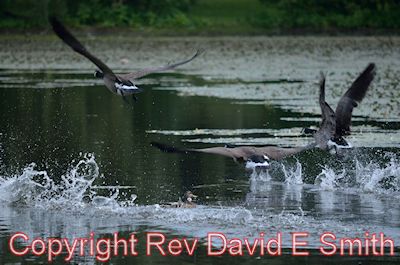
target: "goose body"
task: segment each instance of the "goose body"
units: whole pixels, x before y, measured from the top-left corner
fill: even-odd
[[[318,147],[324,150],[335,148],[350,148],[351,146],[343,137],[350,134],[350,129],[352,113],[353,109],[362,101],[375,75],[375,64],[370,63],[352,84],[339,101],[335,111],[330,106],[325,100],[325,76],[321,73],[319,101],[322,120],[319,129],[315,131],[306,128],[303,132],[314,133],[314,138]]]

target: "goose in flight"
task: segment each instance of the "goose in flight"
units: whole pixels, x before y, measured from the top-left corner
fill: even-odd
[[[314,143],[301,147],[288,148],[284,148],[272,146],[265,146],[261,147],[253,146],[240,146],[234,147],[230,146],[220,147],[215,147],[199,149],[185,148],[180,148],[164,144],[157,142],[151,142],[151,145],[159,149],[164,152],[169,153],[179,153],[183,154],[196,153],[201,153],[218,155],[232,158],[235,162],[239,162],[244,163],[247,169],[261,168],[269,168],[269,160],[280,160],[285,158],[315,147]]]
[[[134,85],[134,80],[153,73],[170,70],[187,63],[194,59],[204,51],[198,50],[191,58],[172,64],[168,64],[163,66],[143,69],[135,72],[117,75],[104,63],[99,59],[90,53],[55,17],[50,17],[49,21],[56,35],[76,52],[84,56],[97,66],[100,70],[95,70],[94,76],[103,80],[106,87],[115,94],[122,96],[133,95],[141,92],[144,90]]]
[[[369,86],[374,78],[376,70],[375,63],[370,63],[352,84],[339,101],[335,111],[334,111],[325,100],[325,76],[321,73],[319,101],[322,119],[319,130],[314,130],[306,128],[303,132],[314,134],[314,138],[318,147],[324,150],[335,148],[347,148],[351,147],[348,142],[343,137],[350,134],[350,128],[353,109],[360,103],[365,96]]]

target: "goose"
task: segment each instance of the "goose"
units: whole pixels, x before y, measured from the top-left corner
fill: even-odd
[[[95,70],[94,76],[97,78],[103,79],[105,86],[113,93],[123,97],[128,95],[132,95],[136,101],[134,94],[142,92],[144,90],[134,85],[134,80],[138,79],[147,75],[158,72],[170,70],[187,63],[193,60],[203,52],[202,50],[197,50],[195,54],[191,58],[172,64],[168,64],[163,66],[143,69],[135,72],[124,74],[120,74],[116,75],[108,66],[99,59],[93,55],[71,34],[57,18],[53,17],[49,17],[49,21],[56,35],[76,52],[87,58],[99,68],[99,70]]]
[[[164,208],[194,208],[197,206],[195,202],[193,201],[199,196],[194,195],[191,191],[186,191],[184,195],[182,195],[184,196],[179,198],[178,202],[172,202],[159,205]]]
[[[152,146],[157,148],[166,153],[179,153],[183,154],[196,153],[203,153],[223,156],[232,158],[237,163],[245,163],[246,169],[265,168],[269,168],[269,160],[281,160],[285,158],[315,147],[315,142],[302,147],[284,148],[272,146],[264,146],[260,147],[254,146],[237,146],[233,147],[229,146],[213,147],[200,149],[186,148],[180,148],[157,142],[151,142]]]
[[[376,68],[374,63],[370,63],[351,85],[350,87],[341,98],[338,103],[335,112],[325,100],[325,84],[326,78],[322,72],[321,75],[319,86],[320,87],[319,102],[322,120],[319,129],[317,130],[306,128],[302,131],[306,134],[313,133],[316,144],[320,149],[327,150],[346,148],[350,148],[351,146],[343,137],[350,134],[350,128],[353,109],[360,103],[365,96],[368,89],[376,73]]]

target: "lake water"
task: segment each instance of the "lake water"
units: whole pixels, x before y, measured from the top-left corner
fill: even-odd
[[[285,37],[149,38],[130,36],[107,36],[79,35],[89,49],[118,72],[127,72],[149,66],[155,66],[188,57],[198,48],[206,49],[205,54],[189,64],[169,73],[155,74],[138,81],[138,86],[145,89],[133,106],[112,94],[93,75],[95,67],[52,36],[4,36],[0,40],[0,264],[47,263],[47,256],[26,255],[18,257],[11,254],[8,245],[11,235],[21,231],[31,238],[87,238],[92,231],[96,237],[111,238],[115,232],[126,239],[133,231],[138,236],[138,257],[112,257],[111,264],[139,263],[220,264],[264,263],[269,264],[318,264],[322,262],[348,264],[399,264],[400,257],[400,38],[378,37]],[[370,61],[377,64],[377,75],[363,102],[353,112],[353,134],[347,138],[354,147],[337,156],[318,150],[311,150],[279,162],[272,162],[268,174],[247,173],[243,167],[226,158],[202,155],[165,154],[150,146],[151,141],[194,147],[220,146],[225,144],[295,146],[307,145],[312,139],[301,134],[302,127],[319,126],[318,83],[320,70],[327,74],[327,101],[334,107],[343,93]],[[330,231],[338,237],[364,238],[366,233],[383,233],[395,242],[395,255],[380,257],[322,256],[319,252],[321,234]],[[277,257],[244,254],[240,257],[207,257],[206,238],[208,232],[221,232],[227,237],[254,240],[264,231],[266,240],[282,232],[282,255]],[[155,250],[151,256],[145,256],[146,232],[163,232],[168,239],[177,238],[199,239],[199,244],[193,256],[186,255],[163,257]],[[198,195],[198,207],[191,209],[163,209],[159,204],[177,200],[187,189]],[[292,257],[291,232],[308,232],[309,257]],[[95,257],[88,255],[82,257],[75,253],[72,263],[96,263]],[[221,247],[221,240],[215,240],[215,251]],[[56,263],[64,263],[62,256],[56,258]],[[25,246],[24,242],[18,241],[19,250]]]

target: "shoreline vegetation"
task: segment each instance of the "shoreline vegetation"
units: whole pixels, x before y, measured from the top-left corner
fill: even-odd
[[[0,5],[0,31],[8,33],[46,33],[49,29],[47,19],[48,15],[55,15],[71,27],[79,30],[94,29],[94,33],[105,34],[114,32],[116,28],[119,33],[132,32],[142,35],[159,35],[163,36],[202,35],[208,36],[219,35],[307,35],[313,34],[332,35],[400,35],[400,0],[334,0],[330,1],[308,0],[169,0],[162,1],[154,0],[91,0],[79,1],[57,0],[1,0]]]

